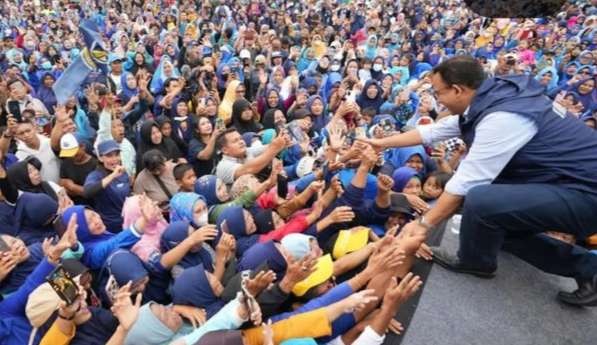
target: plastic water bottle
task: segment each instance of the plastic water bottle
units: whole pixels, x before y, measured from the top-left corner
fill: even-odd
[[[451,219],[451,224],[450,228],[451,232],[455,234],[459,234],[460,230],[462,215],[458,214],[455,214]]]

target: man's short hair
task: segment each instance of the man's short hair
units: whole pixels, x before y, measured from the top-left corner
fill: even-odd
[[[179,163],[174,167],[173,172],[173,173],[175,180],[182,180],[182,177],[183,179],[185,173],[190,170],[193,170],[193,166],[191,164],[187,163]]]
[[[444,82],[449,85],[459,85],[467,87],[474,90],[478,89],[485,79],[486,75],[480,63],[476,59],[469,55],[463,55],[454,57],[447,60],[434,67],[432,71],[435,74],[439,74]]]
[[[7,82],[7,87],[10,91],[10,87],[14,84],[17,83],[21,83],[23,82],[19,79],[15,78],[12,79]]]
[[[219,135],[216,139],[215,146],[216,146],[216,150],[221,151],[221,149],[227,144],[226,135],[233,132],[237,132],[237,129],[232,127],[227,129]]]
[[[173,81],[178,81],[178,78],[174,77],[169,77],[171,78],[167,78],[164,83],[164,89],[167,89]]]

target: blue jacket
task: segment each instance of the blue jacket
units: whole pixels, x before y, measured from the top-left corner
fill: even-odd
[[[140,237],[136,236],[129,228],[119,233],[108,239],[94,243],[93,245],[85,244],[85,251],[81,259],[81,262],[92,270],[100,269],[110,254],[120,248],[126,249],[130,248],[139,241]]]
[[[499,111],[509,112],[519,114],[534,121],[538,129],[537,134],[515,154],[493,183],[514,184],[544,183],[555,184],[593,194],[597,194],[597,155],[597,137],[593,130],[580,121],[555,112],[550,99],[543,94],[544,88],[534,78],[524,75],[489,78],[479,88],[466,116],[461,117],[460,126],[464,141],[470,147],[474,141],[476,125],[487,115]]]
[[[20,288],[14,293],[0,302],[0,345],[18,345],[27,344],[30,333],[32,329],[26,316],[25,311],[28,296],[39,286],[44,283],[47,275],[53,270],[54,266],[44,259],[28,277]]]

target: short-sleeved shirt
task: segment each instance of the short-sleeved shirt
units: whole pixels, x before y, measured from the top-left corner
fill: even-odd
[[[92,198],[94,209],[98,212],[109,231],[114,232],[120,232],[122,228],[123,219],[121,214],[125,199],[130,193],[131,189],[128,174],[124,173],[113,181]],[[85,181],[85,185],[92,185],[96,183],[100,183],[103,178],[107,176],[106,172],[97,169],[88,175]]]
[[[208,160],[201,160],[196,157],[207,145],[197,138],[193,138],[189,144],[188,156],[188,160],[193,166],[196,175],[199,177],[206,175],[212,174],[215,164],[215,152]]]
[[[97,166],[97,161],[93,156],[88,161],[82,164],[75,164],[73,159],[63,159],[61,163],[60,170],[60,178],[72,180],[77,185],[83,186],[87,177],[90,173],[94,171]],[[89,202],[84,198],[80,196],[71,196],[75,204],[88,204]]]
[[[258,156],[265,150],[266,146],[262,147],[252,147],[247,149],[247,153],[244,159],[235,158],[230,156],[224,155],[222,157],[216,168],[216,176],[221,179],[225,184],[230,185],[234,182],[235,178],[235,171],[248,161]]]

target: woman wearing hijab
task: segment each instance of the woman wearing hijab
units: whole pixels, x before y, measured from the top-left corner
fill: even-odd
[[[209,246],[206,241],[215,239],[216,235],[216,229],[204,236],[200,235],[198,230],[193,227],[189,221],[176,221],[168,225],[161,237],[160,241],[161,257],[159,261],[162,268],[171,270],[172,277],[178,277],[183,269],[200,265],[210,272],[214,272],[214,264],[215,258],[214,249]],[[152,257],[150,264],[154,261]]]
[[[557,87],[559,78],[556,69],[552,67],[545,67],[537,74],[535,78],[539,83],[545,87],[545,93],[549,93]]]
[[[262,128],[261,124],[259,124],[259,118],[258,114],[254,112],[252,107],[250,103],[245,99],[240,99],[233,102],[232,113],[232,125],[241,135],[248,132],[259,132]]]
[[[386,153],[385,158],[386,164],[391,164],[394,170],[404,166],[410,167],[416,170],[419,177],[423,178],[429,171],[434,169],[434,166],[422,145],[412,146],[399,148],[390,150]]]
[[[396,169],[392,175],[394,182],[393,191],[400,193],[414,195],[419,197],[421,190],[421,181],[416,170],[407,166],[406,166]]]
[[[152,298],[159,298],[166,295],[163,291],[157,291],[157,293],[149,294],[145,291],[150,279],[149,274],[139,257],[128,250],[124,249],[117,249],[107,258],[99,275],[99,287],[106,287],[110,277],[113,277],[119,287],[124,286],[131,281],[132,285],[130,290],[131,294],[143,293],[144,300],[152,300]],[[113,305],[112,296],[108,295],[106,289],[104,288],[99,290],[99,295],[102,301],[104,307],[108,308]]]
[[[171,290],[172,294],[172,299],[175,304],[184,305],[189,305],[200,308],[205,309],[208,320],[224,307],[225,303],[219,298],[224,288],[222,284],[216,276],[205,269],[203,265],[199,265],[190,268],[186,268],[175,280]]]
[[[579,100],[583,105],[584,111],[596,109],[594,108],[597,107],[597,91],[595,79],[591,78],[580,81],[572,87],[570,91],[575,92],[579,95]]]
[[[15,223],[16,235],[27,245],[35,243],[41,243],[46,238],[55,236],[56,234],[53,224],[58,208],[58,203],[47,195],[40,193],[22,193],[19,197],[17,201],[15,213]]]
[[[27,246],[22,239],[8,235],[0,235],[0,237],[11,249],[3,254],[12,255],[15,266],[9,271],[4,273],[6,274],[0,282],[0,295],[7,295],[17,290],[25,281],[27,277],[35,268],[40,263],[44,256],[41,242],[36,242]]]
[[[125,104],[127,109],[125,112],[132,110],[132,104],[130,107],[128,104],[131,99],[132,98],[139,95],[139,89],[137,84],[137,80],[134,74],[126,72],[121,75],[121,81],[120,79],[121,87],[122,91],[118,94],[121,104]]]
[[[29,156],[24,160],[11,165],[7,172],[8,178],[11,184],[19,190],[25,192],[46,194],[58,202],[58,197],[57,193],[62,189],[59,186],[52,182],[42,181],[40,173],[43,164],[34,156]]]
[[[62,216],[62,221],[65,225],[70,219],[75,214],[77,222],[77,239],[83,245],[80,249],[84,250],[80,261],[86,266],[93,270],[100,269],[107,258],[113,251],[119,248],[128,249],[137,243],[143,234],[147,224],[152,224],[155,218],[161,213],[159,209],[148,200],[144,200],[141,207],[143,216],[127,229],[123,230],[116,235],[106,230],[106,227],[98,213],[82,206],[72,206],[65,210]]]
[[[172,119],[165,115],[161,115],[155,119],[156,124],[158,125],[162,134],[163,141],[167,143],[168,146],[172,146],[172,143],[174,143],[180,153],[185,157],[188,150],[188,146],[183,137],[178,136],[178,134],[175,130],[175,126]],[[185,104],[182,100],[177,104]]]
[[[329,120],[326,109],[326,105],[321,96],[316,95],[308,98],[306,106],[306,109],[310,112],[310,116],[312,120],[312,130],[319,133],[327,124]]]
[[[172,61],[168,56],[163,56],[160,61],[159,65],[154,74],[150,86],[150,90],[152,94],[156,95],[162,93],[164,89],[164,84],[167,79],[172,78],[180,78],[180,73],[177,68],[173,65]]]
[[[152,254],[160,251],[160,240],[162,235],[167,228],[168,224],[162,215],[154,218],[150,224],[146,224],[144,233],[140,240],[132,247],[131,251],[139,257],[143,262],[147,262]],[[128,228],[133,225],[136,221],[142,217],[140,195],[136,195],[127,198],[122,209],[123,223],[123,228]]]
[[[259,114],[262,115],[267,111],[271,109],[278,109],[286,113],[287,105],[282,99],[279,91],[275,88],[268,88],[262,96],[258,98],[257,109]]]
[[[380,108],[384,101],[382,95],[383,97],[383,91],[379,84],[376,80],[370,79],[365,84],[363,90],[359,96],[356,101],[359,106],[362,110],[369,108],[375,110],[376,115],[378,113]]]
[[[273,108],[275,109],[270,109],[266,111],[262,119],[263,130],[264,129],[275,129],[277,125],[285,125],[286,123],[286,118],[284,114],[281,110],[277,109]]]
[[[203,226],[208,224],[208,210],[205,198],[199,194],[186,192],[179,192],[174,195],[170,202],[170,222],[181,221],[185,221],[190,222],[193,226],[198,227]]]
[[[143,156],[148,150],[156,149],[163,153],[167,160],[176,160],[182,156],[175,142],[169,138],[164,138],[164,137],[157,122],[153,120],[149,120],[144,122],[139,131],[140,143],[137,155],[137,171],[141,171],[144,167],[143,160]]]
[[[40,99],[51,114],[54,114],[54,108],[57,104],[56,96],[52,88],[53,85],[56,80],[53,74],[47,71],[41,78],[41,83],[36,93],[36,98]]]

